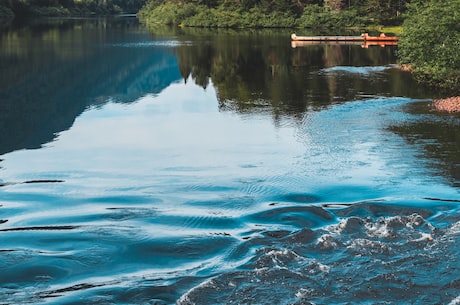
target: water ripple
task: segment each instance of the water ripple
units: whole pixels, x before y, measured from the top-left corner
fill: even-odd
[[[350,66],[336,66],[328,68],[322,69],[320,72],[328,74],[329,73],[346,73],[357,74],[366,75],[383,72],[384,71],[389,69],[393,67],[394,66],[388,65],[390,66],[366,66],[362,67]]]
[[[133,42],[120,43],[108,45],[108,47],[113,47],[134,48],[143,48],[162,47],[167,48],[183,46],[188,46],[193,45],[193,41],[187,41],[167,40],[157,40],[153,41]]]
[[[255,249],[253,258],[247,263],[241,266],[239,271],[232,271],[213,277],[188,291],[179,299],[178,304],[237,304],[243,300],[250,302],[263,300],[275,304],[309,304],[326,303],[332,298],[337,303],[345,303],[357,297],[363,302],[374,303],[383,300],[394,302],[411,299],[413,304],[438,303],[446,303],[458,297],[458,275],[454,275],[460,266],[455,243],[460,241],[456,224],[444,229],[436,228],[434,223],[427,221],[445,207],[421,209],[416,207],[361,203],[333,211],[343,219],[335,224],[313,230],[302,230],[292,234],[287,231],[264,232],[263,238],[250,239],[245,242],[260,244]],[[447,271],[437,282],[433,282],[430,270],[434,265]],[[453,211],[456,218],[460,220],[460,215],[455,207]],[[301,239],[291,238],[298,234],[305,237]],[[410,296],[406,295],[408,289],[414,293]],[[251,248],[245,245],[246,252]]]

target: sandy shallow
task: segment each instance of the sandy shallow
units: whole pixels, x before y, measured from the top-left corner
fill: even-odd
[[[449,97],[449,98],[433,100],[433,106],[435,110],[444,112],[453,113],[460,112],[460,96],[455,96],[457,97]]]

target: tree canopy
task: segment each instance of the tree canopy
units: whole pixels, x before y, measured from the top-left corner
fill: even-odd
[[[360,26],[372,24],[401,24],[408,0],[149,0],[140,13],[141,18],[149,22],[172,24],[181,24],[187,26],[222,27],[326,27],[349,26]]]
[[[96,14],[103,15],[119,13],[137,13],[147,0],[0,0],[0,17],[7,17],[46,16],[57,16],[80,15]]]
[[[416,78],[423,82],[433,86],[445,88],[460,94],[460,0],[446,0],[441,4],[435,0],[424,1],[418,0],[413,0],[410,6],[403,27],[404,28],[402,38],[399,44],[399,48],[401,63],[410,65]]]

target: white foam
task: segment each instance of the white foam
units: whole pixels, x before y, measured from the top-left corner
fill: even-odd
[[[321,247],[324,248],[337,248],[338,246],[338,245],[334,239],[330,234],[325,234],[321,236],[318,239],[316,244]]]
[[[420,241],[433,241],[433,238],[431,234],[427,233],[420,233],[421,237],[417,239],[413,240],[417,242]]]
[[[367,223],[365,226],[367,230],[367,234],[370,236],[374,236],[380,238],[384,238],[389,236],[390,235],[390,231],[388,229],[388,222],[386,221],[381,221],[383,222]]]
[[[193,302],[192,302],[190,298],[189,299],[190,294],[197,290],[204,288],[210,287],[211,288],[216,288],[216,284],[214,279],[212,278],[211,278],[190,289],[177,300],[176,304],[185,304],[192,305],[197,303]]]
[[[451,235],[455,235],[460,234],[460,221],[459,221],[455,223],[448,229],[448,230],[447,234]]]
[[[458,296],[449,303],[448,305],[460,305],[460,295]]]

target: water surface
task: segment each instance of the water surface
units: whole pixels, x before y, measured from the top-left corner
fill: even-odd
[[[319,45],[291,48],[289,31],[215,31],[140,27],[134,18],[58,20],[8,28],[1,33],[0,142],[0,288],[1,304],[414,304],[460,304],[460,262],[458,255],[460,238],[459,187],[459,117],[434,113],[428,101],[437,95],[415,84],[408,74],[397,69],[396,48],[353,45]]]

